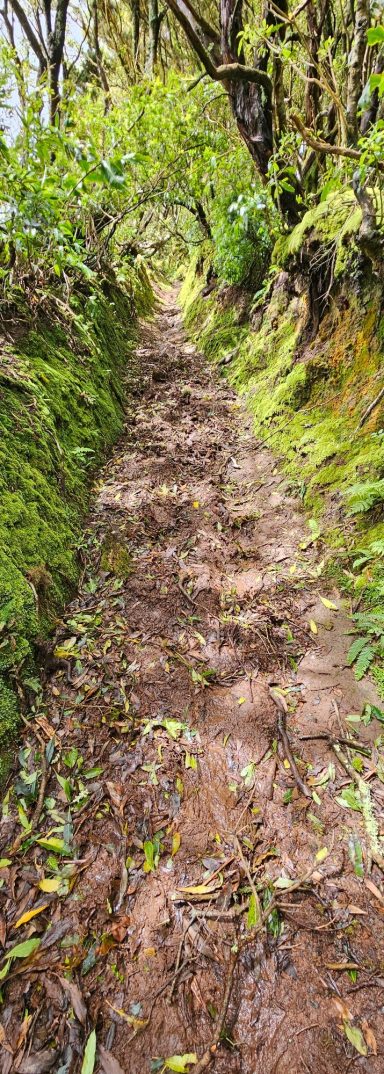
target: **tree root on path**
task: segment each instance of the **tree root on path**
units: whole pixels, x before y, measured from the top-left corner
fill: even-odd
[[[278,718],[278,734],[284,750],[285,756],[289,763],[293,777],[300,792],[306,797],[312,799],[311,793],[303,781],[299,773],[293,756],[288,737],[286,725],[286,718],[288,710],[285,700],[281,694],[270,689],[269,692],[271,698],[278,709],[279,713]]]

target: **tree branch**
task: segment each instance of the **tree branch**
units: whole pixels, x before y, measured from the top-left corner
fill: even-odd
[[[214,81],[243,81],[262,85],[269,94],[272,90],[271,80],[268,75],[262,70],[239,63],[220,64],[216,65],[210,53],[204,45],[195,26],[188,17],[186,5],[178,0],[167,0],[168,5],[184,30],[191,44],[202,63],[206,71]]]
[[[19,0],[10,0],[11,6],[32,49],[39,62],[41,73],[43,73],[47,68],[47,61],[37,36],[27,17]]]
[[[304,141],[315,150],[320,153],[343,157],[353,160],[361,160],[361,151],[348,147],[333,145],[313,135],[305,126],[301,119],[297,114],[293,113],[290,117],[292,123],[302,136]],[[376,162],[376,166],[380,172],[384,172],[384,162]]]

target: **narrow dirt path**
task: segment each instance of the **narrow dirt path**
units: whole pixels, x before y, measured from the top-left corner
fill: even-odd
[[[153,323],[143,326],[139,352],[144,386],[128,416],[125,438],[101,475],[85,544],[82,586],[58,628],[56,659],[68,661],[49,678],[40,709],[28,730],[17,779],[5,803],[2,827],[4,905],[0,937],[8,953],[3,962],[2,1073],[102,1071],[109,1074],[206,1069],[211,1060],[217,1074],[345,1073],[354,1067],[375,1074],[383,1069],[382,1010],[384,971],[382,872],[369,853],[380,845],[376,827],[368,838],[354,776],[368,775],[374,816],[380,816],[384,798],[374,743],[381,725],[345,720],[376,700],[368,683],[358,687],[345,663],[347,621],[336,592],[323,593],[321,542],[308,544],[309,531],[268,451],[257,446],[248,420],[235,397],[184,337],[175,293],[166,295]],[[342,767],[327,737],[344,740],[357,731],[364,753],[342,746],[350,771]],[[165,1066],[168,1057],[190,1054],[192,1066],[180,1060]],[[32,941],[22,953],[11,955],[15,944]],[[93,1068],[93,1029],[99,1046]]]

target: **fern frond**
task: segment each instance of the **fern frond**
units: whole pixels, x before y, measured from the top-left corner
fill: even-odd
[[[366,673],[374,659],[375,655],[375,651],[373,647],[368,645],[363,648],[358,657],[355,664],[355,675],[357,680],[361,680]]]
[[[361,482],[351,486],[345,494],[350,514],[363,513],[367,512],[377,503],[384,500],[384,479],[380,479],[372,482]]]
[[[347,663],[350,667],[359,655],[366,645],[367,640],[366,637],[360,637],[355,639],[350,648],[347,655]]]

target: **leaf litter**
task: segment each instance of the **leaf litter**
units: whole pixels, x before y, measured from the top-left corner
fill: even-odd
[[[275,1074],[283,1040],[286,1067],[344,1074],[356,1059],[376,1074],[384,1051],[379,1013],[383,990],[382,741],[371,715],[382,710],[367,684],[357,685],[346,663],[345,617],[338,594],[320,596],[316,541],[305,539],[305,525],[268,452],[255,443],[248,419],[233,406],[233,394],[185,341],[173,292],[163,296],[154,323],[143,326],[138,356],[143,370],[136,397],[128,404],[125,439],[96,482],[94,507],[84,539],[84,570],[81,587],[56,633],[55,653],[66,664],[51,677],[26,721],[25,737],[3,805],[0,885],[2,897],[0,982],[3,1007],[1,1046],[4,1071],[123,1074],[162,1071]],[[193,363],[194,392],[183,393]],[[277,490],[268,502],[271,476]],[[333,612],[332,632],[324,613]],[[360,719],[359,735],[350,712]],[[118,572],[129,556],[129,571]]]

